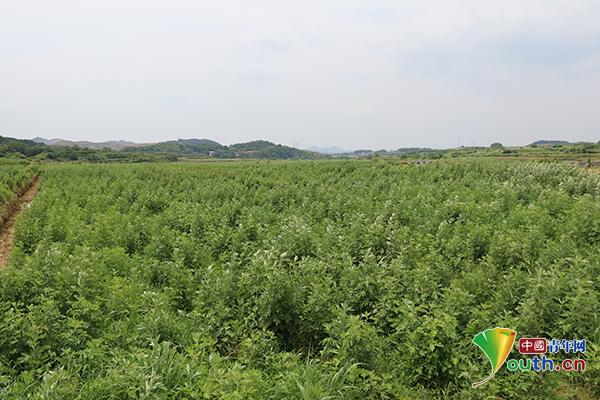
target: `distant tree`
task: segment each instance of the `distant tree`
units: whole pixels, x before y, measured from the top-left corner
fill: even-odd
[[[501,144],[502,143],[497,142],[493,143],[490,146],[491,149],[500,149],[505,147]]]

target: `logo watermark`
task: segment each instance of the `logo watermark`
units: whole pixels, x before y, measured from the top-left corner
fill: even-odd
[[[586,353],[586,340],[582,339],[568,340],[559,340],[555,339],[549,340],[542,338],[521,338],[518,343],[519,353],[527,355],[534,355],[534,358],[517,360],[513,359],[506,360],[513,346],[517,332],[506,328],[498,327],[481,332],[474,337],[473,341],[486,355],[492,365],[492,372],[485,380],[472,384],[473,388],[489,381],[505,362],[509,371],[580,371],[585,371],[586,367],[585,360],[579,358],[556,361],[546,357],[545,353],[555,354],[562,350],[568,354],[572,351],[574,355],[578,353]]]
[[[510,352],[516,337],[517,332],[509,329],[496,327],[498,328],[489,329],[476,335],[473,342],[481,348],[492,364],[492,373],[484,380],[473,384],[473,388],[482,384],[490,380],[493,376],[500,368],[506,359]]]
[[[584,359],[566,359],[556,363],[551,359],[542,354],[541,360],[537,354],[556,353],[562,350],[569,354],[572,350],[574,355],[577,353],[585,353],[586,349],[586,340],[561,340],[553,339],[549,341],[542,338],[523,338],[519,340],[519,352],[522,354],[536,354],[532,359],[522,359],[518,361],[513,359],[507,361],[507,369],[514,372],[518,369],[522,371],[561,371],[584,371],[587,367]]]

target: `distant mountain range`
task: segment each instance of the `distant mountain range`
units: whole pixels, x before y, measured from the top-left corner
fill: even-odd
[[[196,139],[198,138],[172,140],[163,142],[145,143],[138,143],[122,140],[115,140],[103,142],[77,141],[72,141],[58,138],[50,139],[36,137],[31,141],[51,146],[77,147],[99,150],[105,148],[109,148],[113,150],[155,152],[192,153],[198,152],[202,148],[203,152],[209,152],[226,149],[239,152],[243,147],[243,151],[250,152],[261,150],[276,144],[269,142],[260,140],[251,142],[253,145],[248,148],[248,144],[239,143],[229,146],[225,146],[215,141],[208,139]],[[336,146],[323,148],[312,146],[305,150],[300,150],[300,152],[307,151],[330,155],[337,154],[363,152],[371,153],[371,150],[359,150],[355,151],[343,150]],[[562,140],[539,140],[526,146],[545,146],[562,145],[566,146],[579,144]],[[433,149],[427,148],[413,148],[400,148],[393,153],[402,153],[414,151],[430,151]],[[288,146],[276,145],[282,148],[287,148]]]
[[[347,153],[350,151],[344,150],[343,150],[335,146],[326,148],[321,148],[314,146],[313,146],[305,150],[307,150],[317,152],[325,154],[334,154]]]
[[[201,157],[227,159],[318,159],[329,158],[330,156],[315,152],[295,148],[278,144],[263,140],[259,140],[243,143],[238,143],[226,146],[214,141],[206,139],[180,139],[177,141],[170,141],[153,144],[141,147],[127,147],[122,149],[121,152],[139,152],[165,154],[176,154],[180,156],[193,157]]]
[[[53,139],[48,139],[37,137],[31,140],[37,143],[42,143],[48,145],[72,147],[76,145],[82,148],[86,147],[92,149],[97,149],[110,148],[114,150],[121,150],[130,147],[144,147],[156,144],[157,143],[133,143],[135,142],[121,140],[117,141],[96,142],[84,141],[71,141],[57,138]],[[221,145],[218,143],[208,139],[179,139],[171,141],[163,142],[162,143],[187,145],[210,144]]]
[[[76,145],[82,148],[86,147],[91,149],[95,149],[97,150],[105,148],[110,148],[114,150],[120,150],[127,147],[133,147],[146,146],[154,143],[140,144],[128,141],[121,140],[117,141],[96,142],[84,141],[71,141],[63,139],[58,138],[52,139],[48,139],[37,137],[31,140],[35,141],[33,142],[42,143],[51,146],[61,146],[72,147]]]
[[[51,139],[37,137],[31,140],[37,143],[42,143],[51,146],[63,146],[72,147],[76,145],[82,148],[98,149],[109,148],[116,150],[121,150],[125,149],[135,151],[147,151],[151,152],[164,151],[172,151],[178,153],[182,146],[197,146],[202,144],[210,145],[211,150],[216,150],[211,147],[215,146],[219,148],[224,147],[219,143],[209,139],[179,139],[162,142],[146,143],[137,143],[125,140],[100,142],[80,141],[71,141],[59,138]],[[349,151],[343,150],[337,147],[320,148],[313,146],[306,150],[324,154],[335,154],[348,153]],[[274,143],[266,142],[270,146]],[[260,141],[255,141],[251,143],[262,142]],[[239,145],[231,145],[235,147]]]
[[[331,156],[311,151],[303,150],[263,140],[256,140],[244,143],[238,143],[227,146],[208,139],[180,139],[156,143],[137,144],[133,142],[125,141],[92,142],[86,141],[71,141],[60,139],[48,139],[37,137],[32,140],[26,140],[4,137],[0,136],[0,157],[11,157],[16,159],[31,157],[37,161],[53,161],[120,162],[140,162],[177,161],[178,157],[183,157],[197,159],[201,158],[224,159],[285,159],[290,160],[327,159]]]

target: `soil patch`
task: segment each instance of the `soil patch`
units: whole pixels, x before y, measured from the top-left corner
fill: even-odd
[[[17,193],[21,195],[6,206],[7,212],[0,224],[0,269],[4,267],[8,264],[13,247],[14,233],[14,227],[15,219],[20,215],[21,215],[25,207],[29,205],[37,193],[37,190],[41,177],[37,176],[33,181],[31,181]]]
[[[600,174],[600,169],[594,168],[593,168],[582,167],[578,169],[582,172],[588,172],[593,173]]]

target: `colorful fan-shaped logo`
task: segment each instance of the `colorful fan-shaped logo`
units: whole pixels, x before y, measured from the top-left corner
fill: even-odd
[[[509,329],[498,327],[481,332],[474,337],[473,342],[486,354],[492,365],[492,372],[485,380],[472,384],[473,388],[482,384],[490,380],[493,376],[500,368],[506,359],[510,352],[516,337],[517,332]]]

